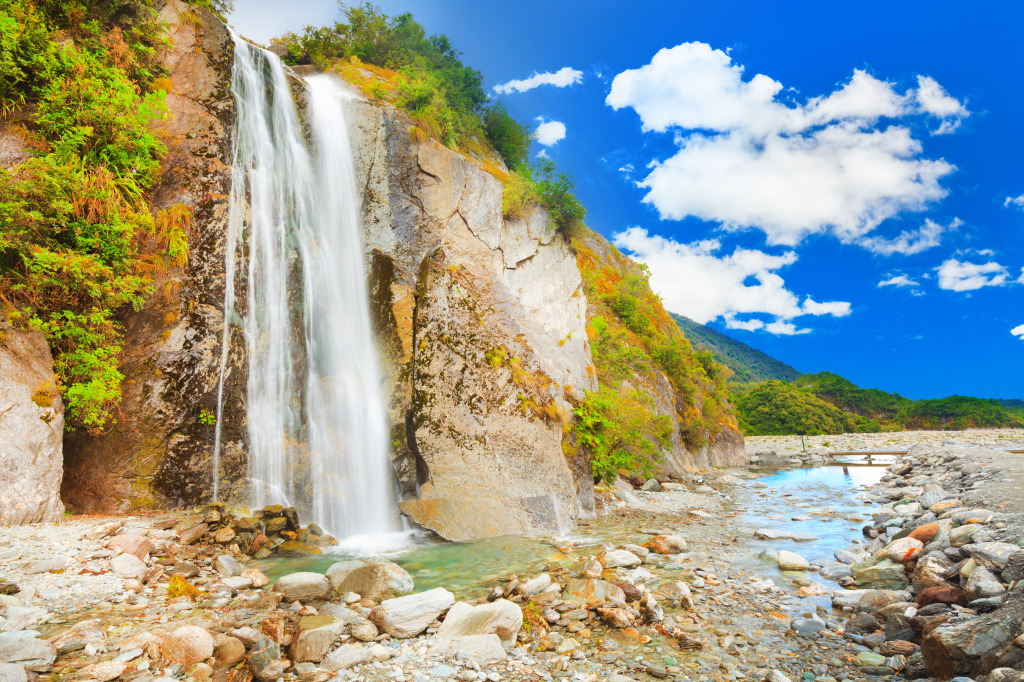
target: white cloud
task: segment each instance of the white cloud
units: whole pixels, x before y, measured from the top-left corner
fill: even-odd
[[[1001,286],[1007,283],[1009,273],[1005,267],[995,262],[978,264],[967,262],[962,262],[956,259],[947,259],[937,269],[940,288],[960,292],[976,290],[988,286]]]
[[[1021,210],[1024,210],[1024,195],[1020,195],[1016,197],[1006,197],[1004,203],[1004,207]]]
[[[1017,336],[1024,340],[1024,323],[1010,330],[1010,333],[1015,336]]]
[[[566,87],[582,81],[583,72],[569,67],[564,67],[556,72],[536,72],[531,76],[525,79],[512,81],[494,86],[494,91],[500,94],[510,94],[516,92],[524,92],[543,85],[551,85],[557,87]]]
[[[903,274],[899,274],[882,281],[877,284],[878,288],[892,286],[900,288],[908,286],[919,286],[919,282],[912,279]]]
[[[702,323],[721,317],[729,328],[752,330],[762,329],[777,334],[804,333],[809,330],[797,328],[791,320],[805,316],[829,315],[842,317],[850,314],[850,303],[837,301],[818,302],[808,297],[801,303],[799,296],[786,288],[784,280],[775,271],[795,262],[798,256],[792,252],[775,255],[760,251],[738,248],[728,255],[718,256],[722,244],[715,239],[686,244],[648,233],[644,228],[632,227],[613,235],[613,243],[628,252],[651,269],[651,285],[661,296],[667,308]],[[772,318],[769,322],[745,316],[763,314]],[[745,284],[750,277],[756,280],[756,284]]]
[[[566,127],[562,122],[551,120],[547,120],[543,117],[537,117],[539,124],[535,130],[533,135],[539,144],[546,146],[550,146],[565,138],[566,134]]]
[[[857,243],[882,222],[905,211],[922,211],[947,194],[938,181],[956,168],[945,161],[922,158],[922,146],[905,125],[881,125],[880,118],[895,119],[915,115],[962,118],[967,110],[927,76],[919,80],[919,89],[899,93],[892,84],[856,69],[849,81],[830,94],[790,106],[777,98],[784,85],[760,73],[744,81],[742,65],[734,64],[730,56],[703,43],[686,43],[657,53],[648,65],[616,75],[606,102],[615,109],[631,107],[639,114],[644,131],[673,131],[679,150],[667,160],[653,162],[650,174],[637,184],[648,191],[644,201],[655,206],[663,219],[681,219],[688,216],[719,222],[729,229],[757,228],[765,232],[769,244],[795,245],[809,234],[831,232],[845,242]]]
[[[941,236],[944,232],[954,230],[964,223],[959,219],[955,217],[947,227],[928,219],[918,230],[904,231],[891,240],[878,236],[863,237],[858,243],[864,248],[875,253],[888,256],[895,254],[910,255],[919,253],[939,245],[941,241]]]
[[[938,135],[947,134],[957,129],[963,119],[969,116],[969,110],[958,100],[949,95],[939,83],[930,77],[918,75],[918,88],[915,94],[919,109],[923,112],[941,119],[940,126],[931,134]]]

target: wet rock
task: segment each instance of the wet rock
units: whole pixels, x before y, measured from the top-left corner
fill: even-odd
[[[836,550],[834,554],[836,560],[844,564],[850,565],[861,562],[870,556],[862,550]]]
[[[674,535],[658,535],[643,544],[643,547],[658,554],[666,555],[677,554],[685,550],[687,545],[685,539]]]
[[[213,568],[222,575],[229,577],[240,576],[246,570],[245,566],[228,554],[222,554],[217,556],[213,563]]]
[[[521,584],[516,588],[516,592],[523,597],[532,597],[542,592],[550,586],[552,582],[550,575],[546,573],[543,573]]]
[[[127,668],[125,662],[115,661],[105,661],[92,664],[81,669],[78,673],[83,679],[96,680],[99,682],[108,682],[121,676]]]
[[[327,599],[331,592],[331,584],[326,576],[318,573],[306,572],[299,572],[280,577],[274,584],[273,591],[280,593],[285,601],[305,601],[317,599]]]
[[[462,636],[450,639],[442,639],[431,642],[429,650],[436,655],[451,655],[458,659],[481,667],[490,666],[505,660],[507,656],[499,637],[493,634]]]
[[[458,602],[451,607],[436,634],[437,639],[454,639],[467,636],[492,634],[496,635],[504,642],[512,644],[523,623],[522,609],[516,604],[504,599],[500,599],[493,602],[472,607],[464,602]]]
[[[859,667],[876,668],[885,665],[886,657],[876,653],[868,651],[863,651],[857,654],[853,662],[855,666]]]
[[[638,566],[642,563],[639,557],[632,553],[626,550],[614,550],[605,553],[599,556],[598,560],[604,568],[634,568]]]
[[[16,663],[27,667],[48,666],[55,661],[57,654],[56,648],[50,641],[38,639],[35,631],[0,632],[0,663]]]
[[[161,639],[160,650],[162,656],[170,661],[184,665],[191,665],[205,660],[213,655],[214,647],[214,641],[209,632],[203,628],[192,625],[185,625],[176,629]]]
[[[853,576],[850,566],[842,563],[837,563],[824,566],[819,570],[819,574],[824,578],[831,580],[837,581],[841,578]]]
[[[284,667],[280,659],[280,646],[270,638],[265,636],[260,636],[252,646],[246,659],[250,671],[255,679],[261,682],[270,682],[283,676]]]
[[[837,608],[847,608],[872,612],[902,600],[900,595],[894,591],[878,589],[858,589],[856,590],[839,590],[831,593],[832,603]]]
[[[422,593],[386,600],[372,610],[370,620],[387,633],[397,638],[407,638],[420,634],[442,613],[454,604],[454,597],[452,593],[442,588],[437,588]]]
[[[679,600],[682,606],[687,609],[693,609],[692,595],[689,587],[684,581],[670,581],[658,585],[654,593],[658,597],[669,600]]]
[[[784,550],[777,552],[776,561],[781,570],[805,571],[809,569],[810,565],[808,561],[803,557],[795,553]]]
[[[214,652],[214,657],[217,665],[221,667],[231,667],[242,661],[245,657],[246,652],[245,646],[241,640],[232,636],[225,636],[215,645]]]
[[[135,579],[140,581],[144,580],[148,572],[148,567],[143,561],[133,554],[121,554],[110,560],[110,565],[113,572],[121,577]]]
[[[929,555],[919,561],[911,577],[911,581],[916,590],[922,590],[929,587],[942,587],[947,585],[946,572],[951,568],[948,562],[933,555]]]
[[[908,585],[903,565],[889,560],[884,551],[877,553],[867,560],[851,566],[851,570],[859,588],[866,589],[902,589]]]
[[[136,556],[140,560],[144,562],[152,548],[152,543],[147,537],[136,534],[123,534],[112,537],[105,547],[118,553],[124,553]]]
[[[790,628],[799,635],[803,635],[816,634],[828,626],[822,621],[817,619],[807,618],[798,618],[790,621]]]
[[[766,528],[754,530],[754,536],[761,539],[772,540],[814,541],[819,537],[809,534],[790,531]]]
[[[622,590],[614,584],[603,580],[587,579],[568,579],[562,594],[562,600],[586,605],[590,605],[608,601],[616,601],[625,602],[625,596]]]
[[[1024,553],[1024,549],[1017,545],[1003,542],[981,542],[966,546],[965,551],[980,565],[995,571],[1002,571],[1015,556]]]
[[[920,554],[923,547],[923,542],[915,538],[910,537],[906,537],[894,541],[887,546],[884,551],[887,558],[894,563],[905,564]]]
[[[104,641],[105,631],[99,619],[90,619],[79,622],[63,633],[49,640],[56,648],[58,654],[64,654],[83,649],[88,644],[96,645]]]
[[[631,626],[635,620],[635,616],[628,609],[620,607],[600,606],[595,609],[598,616],[606,623],[614,628],[623,628]]]

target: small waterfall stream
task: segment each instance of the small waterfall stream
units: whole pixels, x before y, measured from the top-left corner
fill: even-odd
[[[312,520],[340,539],[380,535],[399,530],[390,469],[387,419],[380,385],[381,375],[371,327],[361,241],[360,205],[345,113],[346,91],[328,75],[306,80],[312,151],[306,145],[285,70],[277,57],[236,37],[232,87],[237,109],[226,271],[225,324],[215,452],[214,496],[218,495],[224,377],[233,326],[241,328],[247,348],[248,473],[251,505],[282,504],[296,506],[302,518]],[[240,267],[245,267],[245,315],[239,315],[235,281]]]

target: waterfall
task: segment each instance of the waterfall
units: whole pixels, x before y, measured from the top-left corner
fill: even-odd
[[[360,204],[345,114],[346,91],[330,76],[315,76],[305,81],[313,151],[307,148],[285,70],[277,57],[236,37],[232,87],[237,109],[226,263],[225,318],[214,460],[216,497],[223,410],[223,387],[232,327],[241,327],[247,351],[248,472],[252,507],[276,504],[295,505],[303,519],[314,521],[338,538],[384,534],[399,529],[390,469],[388,427],[381,387],[381,374],[371,326],[361,238]],[[239,267],[245,267],[245,309],[241,315],[235,285]]]

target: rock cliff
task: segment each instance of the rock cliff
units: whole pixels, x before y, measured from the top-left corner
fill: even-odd
[[[58,521],[65,509],[59,496],[63,471],[62,443],[64,419],[63,403],[56,387],[52,358],[45,338],[40,332],[17,329],[5,320],[0,323],[0,526]]]

